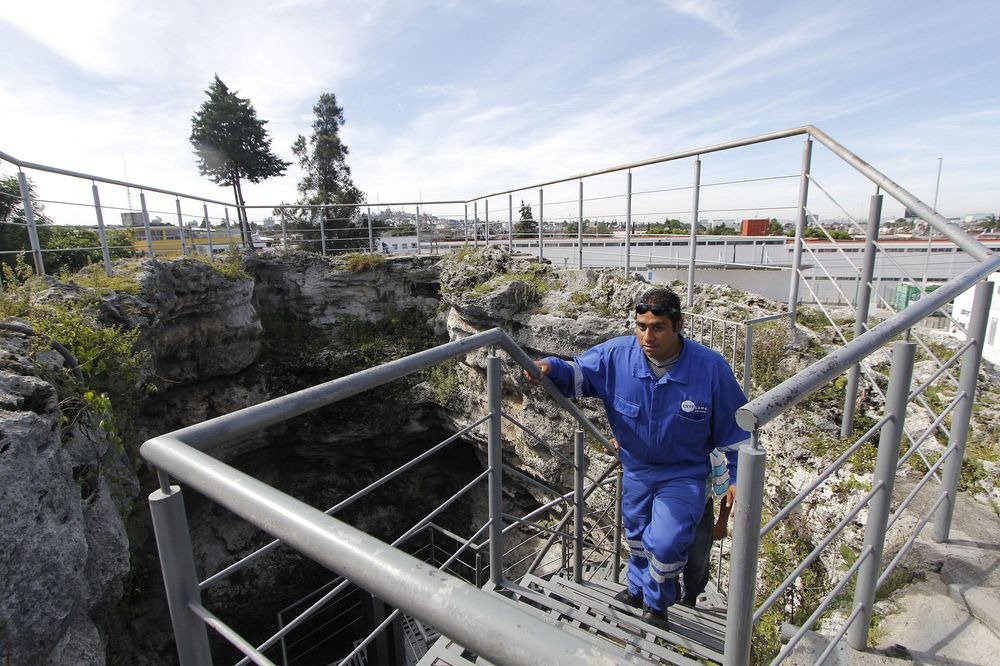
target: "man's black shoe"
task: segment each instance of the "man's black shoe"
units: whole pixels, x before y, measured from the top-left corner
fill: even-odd
[[[634,595],[626,588],[625,588],[614,596],[615,600],[634,608],[643,608],[643,599],[641,595]]]
[[[642,617],[641,616],[642,621],[663,631],[669,631],[669,627],[668,614],[666,609],[660,610],[655,610],[644,605],[644,611]]]
[[[697,599],[682,598],[679,603],[683,605],[688,607],[695,608],[697,604]]]

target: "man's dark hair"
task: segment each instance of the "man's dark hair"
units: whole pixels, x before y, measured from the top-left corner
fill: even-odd
[[[682,316],[681,311],[680,298],[677,293],[668,288],[654,288],[643,293],[638,302],[650,305],[661,305],[667,307],[667,312],[666,316],[676,329]]]

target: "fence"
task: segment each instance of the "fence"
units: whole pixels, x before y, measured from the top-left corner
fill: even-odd
[[[587,663],[616,663],[614,655],[569,635],[554,639],[545,623],[452,576],[441,574],[409,555],[383,544],[351,527],[225,465],[205,453],[214,446],[433,365],[484,347],[499,346],[524,368],[533,368],[533,362],[502,332],[495,329],[152,439],[143,444],[140,454],[156,468],[161,487],[149,498],[181,663],[209,663],[206,624],[257,663],[271,663],[263,652],[298,624],[294,619],[259,647],[251,645],[200,604],[200,592],[277,546],[277,541],[198,584],[196,579],[180,488],[170,481],[179,480],[295,549],[488,658],[506,663],[540,663],[581,658]],[[504,527],[501,503],[502,463],[501,459],[500,358],[488,357],[488,387],[490,411],[468,428],[488,427],[488,469],[473,483],[488,479],[490,518],[465,544],[489,533],[489,575],[494,584],[502,584],[507,568],[503,561]],[[610,452],[612,447],[582,413],[546,381],[546,387],[560,406],[570,412]],[[505,628],[486,633],[462,619],[485,614]],[[576,435],[576,480],[583,484],[583,434]],[[401,543],[432,520],[437,510],[396,541]],[[583,537],[575,531],[575,562],[582,562]],[[345,579],[310,607],[314,609],[341,590]],[[411,466],[412,462],[375,483],[380,484]],[[367,488],[337,505],[342,506],[363,496]],[[462,431],[430,450],[435,450],[461,437]],[[578,486],[574,496],[582,498],[586,491]],[[584,517],[581,510],[575,522],[581,528]],[[449,564],[462,552],[461,548],[449,558]],[[393,619],[389,616],[373,636]],[[567,501],[561,496],[550,505]]]

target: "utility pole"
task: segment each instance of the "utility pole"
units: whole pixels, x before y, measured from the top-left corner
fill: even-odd
[[[925,260],[925,265],[922,282],[922,291],[926,294],[927,286],[928,274],[930,259],[932,251],[932,246],[933,228],[929,223],[927,226],[928,239],[928,243]],[[936,183],[932,208],[935,213],[937,212],[938,197],[941,175],[943,158],[939,157]]]

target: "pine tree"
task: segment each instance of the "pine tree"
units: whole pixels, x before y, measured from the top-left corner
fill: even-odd
[[[256,183],[271,177],[282,175],[290,163],[282,160],[271,151],[271,141],[265,128],[267,121],[259,119],[248,99],[240,97],[233,92],[216,76],[206,92],[208,98],[193,116],[190,140],[194,147],[200,173],[220,185],[233,187],[245,239],[248,243],[250,231],[241,186],[243,180]]]
[[[323,93],[314,107],[315,119],[312,126],[313,131],[308,140],[300,134],[291,148],[305,174],[298,185],[300,205],[319,206],[323,208],[300,209],[295,216],[308,227],[318,226],[320,216],[324,216],[324,227],[332,238],[339,239],[333,243],[338,248],[367,246],[367,238],[353,230],[352,219],[356,219],[357,207],[345,204],[358,204],[365,200],[364,194],[354,184],[346,160],[349,150],[340,138],[339,131],[345,122],[343,108],[338,105],[334,93]]]

